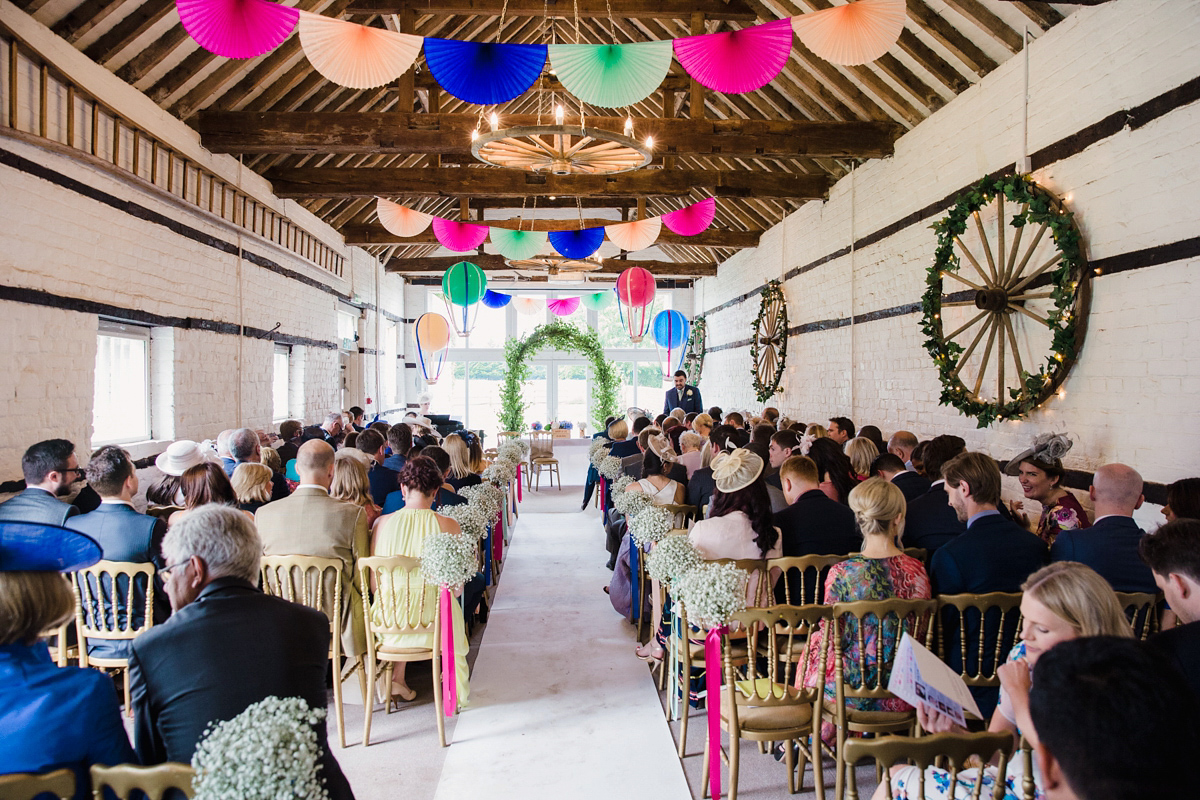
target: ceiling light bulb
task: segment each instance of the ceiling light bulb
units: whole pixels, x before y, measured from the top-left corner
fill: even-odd
[[[564,121],[564,110],[562,104],[557,104],[555,107],[555,121],[557,125],[562,125]]]
[[[556,196],[549,196],[548,200],[554,201],[557,199]]]
[[[490,124],[492,131],[498,130],[499,125],[499,118],[497,113],[493,111],[490,116]]]
[[[624,125],[624,132],[626,136],[632,136],[633,132],[633,121],[631,116],[627,116]]]
[[[471,140],[474,141],[478,139],[480,135],[480,132],[478,128],[475,128],[471,133]]]
[[[645,142],[646,147],[653,150],[654,144],[654,140],[653,136],[647,136]]]

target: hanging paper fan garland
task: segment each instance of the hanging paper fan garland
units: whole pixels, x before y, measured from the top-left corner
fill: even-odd
[[[264,0],[175,0],[183,28],[201,47],[215,54],[229,58],[244,59],[256,57],[272,50],[288,38],[297,23],[298,13],[297,9]]]
[[[358,24],[332,17],[301,11],[298,26],[302,46],[306,56],[315,69],[332,82],[353,89],[368,89],[384,85],[404,74],[413,64],[421,49],[423,37]]]
[[[580,44],[557,44],[548,46],[548,55],[556,75],[568,92],[585,102],[607,108],[616,108],[638,103],[657,90],[666,76],[672,62],[672,49],[670,40],[606,45]]]
[[[516,98],[529,89],[539,77],[547,59],[547,45],[537,45],[471,42],[426,37],[424,41],[425,58],[433,77],[442,89],[465,102],[484,105],[504,103]]]
[[[591,294],[580,297],[581,305],[586,309],[599,311],[611,306],[615,299],[615,294],[612,290]]]
[[[688,74],[707,88],[724,93],[742,93],[757,90],[771,82],[785,66],[792,49],[792,32],[790,19],[782,19],[735,31],[678,38],[674,40],[675,56]]]
[[[906,15],[906,0],[859,0],[854,2],[790,18],[792,27],[797,37],[816,55],[835,64],[848,65],[861,65],[878,59],[897,41],[904,27]]]
[[[478,225],[435,217],[431,220],[433,229],[438,242],[451,251],[460,252],[466,252],[474,250],[479,247],[488,236],[489,230],[488,226]]]
[[[552,314],[559,317],[563,317],[568,316],[578,310],[580,303],[580,297],[570,297],[566,298],[561,298],[551,299],[547,301],[547,306]]]
[[[512,295],[502,293],[487,289],[482,299],[482,303],[487,307],[494,309],[499,309],[508,305],[512,299]]]
[[[417,236],[428,228],[433,219],[431,215],[416,211],[406,206],[391,202],[379,197],[377,203],[376,213],[380,223],[385,229],[397,236],[404,237],[410,237]]]
[[[547,233],[539,231],[521,231],[490,227],[490,240],[500,254],[510,260],[522,260],[529,259],[538,254],[547,241]]]
[[[681,236],[694,236],[706,230],[712,223],[715,217],[715,198],[708,198],[676,211],[662,215],[661,219],[663,224],[671,231]]]
[[[598,250],[604,239],[605,230],[602,226],[577,230],[550,232],[548,238],[555,251],[567,258],[576,259],[586,258]]]
[[[513,304],[519,314],[526,316],[534,316],[540,314],[543,308],[542,302],[536,298],[518,296],[513,298]]]
[[[657,239],[661,231],[662,221],[658,216],[652,218],[605,226],[605,231],[610,241],[625,251],[636,251],[651,246]]]

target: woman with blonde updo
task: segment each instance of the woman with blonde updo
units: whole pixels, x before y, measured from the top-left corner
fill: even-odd
[[[272,471],[266,464],[246,462],[238,465],[231,478],[231,483],[237,502],[237,507],[242,510],[253,514],[261,507],[270,502],[272,486]]]
[[[922,562],[905,554],[896,545],[903,531],[906,502],[901,490],[886,480],[877,477],[868,479],[855,487],[849,494],[849,503],[864,539],[861,552],[832,567],[828,573],[822,603],[829,604],[864,600],[909,599],[927,599],[931,597],[930,583]],[[881,632],[878,621],[868,621],[864,624],[863,639],[868,656],[881,649],[885,658],[891,661],[897,645],[897,624],[884,625]],[[857,620],[848,617],[844,629],[842,648],[847,682],[858,684],[864,678],[859,673],[859,634]],[[811,660],[806,674],[800,677],[804,686],[815,687],[824,682],[827,699],[835,700],[836,665],[834,647],[830,646],[824,676],[820,674],[821,665]],[[903,701],[893,697],[880,699],[847,698],[848,708],[867,711],[906,711],[911,708]],[[824,636],[828,635],[828,627],[824,623],[809,641],[818,653]],[[822,723],[822,738],[827,742],[833,741],[834,725],[827,721]],[[864,666],[870,679],[878,666],[868,657]],[[882,634],[883,648],[877,648],[873,641]]]

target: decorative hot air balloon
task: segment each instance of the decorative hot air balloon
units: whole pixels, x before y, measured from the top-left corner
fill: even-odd
[[[658,348],[666,354],[663,374],[664,380],[669,379],[672,374],[681,367],[686,351],[686,345],[690,332],[690,323],[681,312],[674,310],[663,310],[654,317],[652,325],[653,337]]]
[[[622,321],[633,343],[640,343],[648,331],[651,320],[650,307],[655,296],[656,286],[654,276],[646,269],[639,267],[632,267],[625,270],[618,276],[616,289]]]
[[[483,298],[487,290],[487,278],[482,269],[471,262],[463,261],[455,264],[444,273],[442,284],[442,291],[450,318],[457,333],[467,338],[474,326],[479,303]]]
[[[430,385],[436,384],[445,360],[450,341],[450,323],[438,313],[425,313],[416,320],[415,333],[419,365],[424,379]]]

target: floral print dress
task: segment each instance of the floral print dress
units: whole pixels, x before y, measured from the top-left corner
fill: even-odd
[[[904,554],[882,559],[871,559],[856,555],[831,567],[826,580],[823,603],[828,604],[865,600],[908,599],[927,599],[931,597],[930,583],[923,564],[918,560]],[[850,617],[845,627],[842,644],[845,676],[848,683],[858,685],[875,683],[878,666],[874,661],[866,663],[866,676],[859,670],[858,621]],[[911,707],[897,697],[879,699],[847,698],[847,706],[856,710],[883,711],[907,711]],[[824,674],[826,698],[835,701],[837,668],[834,646],[830,643]],[[898,626],[893,621],[882,626],[882,651],[889,664],[898,644]],[[879,622],[869,619],[865,623],[864,640],[868,654],[877,652],[876,641],[881,634]],[[803,686],[815,687],[821,683],[820,665],[814,658],[808,664],[803,680]],[[819,653],[822,641],[829,631],[823,622],[810,639],[810,652]],[[834,724],[827,720],[822,722],[822,737],[827,743],[834,739]]]
[[[1048,545],[1052,544],[1060,532],[1068,530],[1083,529],[1090,527],[1090,522],[1085,511],[1072,493],[1068,492],[1052,503],[1045,506],[1039,521],[1036,532]]]

